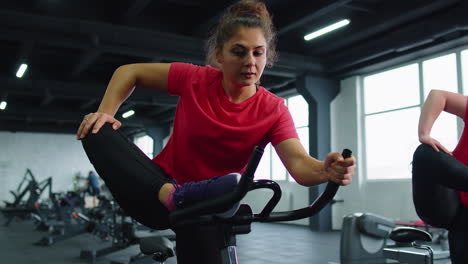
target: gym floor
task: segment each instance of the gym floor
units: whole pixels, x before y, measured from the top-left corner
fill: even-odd
[[[270,264],[303,263],[339,264],[339,246],[340,232],[312,232],[307,227],[293,225],[262,223],[254,223],[250,234],[237,236],[238,242],[238,251],[239,263],[257,264],[272,263]],[[46,232],[36,231],[30,221],[24,221],[14,221],[7,227],[0,225],[0,255],[2,260],[8,260],[8,263],[23,264],[43,263],[52,264],[77,263],[87,263],[79,258],[80,249],[104,247],[106,243],[90,234],[85,234],[61,241],[48,247],[32,245],[44,236]],[[138,253],[138,246],[134,246],[127,249],[109,255],[100,259],[96,264],[104,263],[108,264],[111,260],[125,263],[129,257]],[[177,264],[176,258],[167,259],[166,264]],[[0,223],[4,222],[3,216],[0,215]]]

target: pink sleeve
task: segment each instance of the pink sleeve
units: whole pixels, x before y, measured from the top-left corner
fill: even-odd
[[[299,139],[292,117],[287,107],[283,105],[281,113],[279,118],[277,121],[273,126],[271,132],[271,142],[273,146],[275,146],[286,139],[295,138]]]
[[[192,64],[184,63],[171,63],[168,76],[168,90],[169,94],[182,96],[184,92],[185,88],[190,87],[190,85],[197,76],[197,73],[201,67]]]

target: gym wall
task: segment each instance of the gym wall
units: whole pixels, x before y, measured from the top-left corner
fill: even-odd
[[[16,132],[18,133],[6,132],[0,132],[0,201],[6,200],[11,202],[14,197],[10,194],[10,190],[16,190],[25,173],[27,168],[31,170],[37,181],[43,180],[49,177],[53,177],[53,192],[67,191],[73,189],[73,178],[78,172],[85,176],[92,167],[85,154],[81,146],[81,142],[75,139],[75,135]]]

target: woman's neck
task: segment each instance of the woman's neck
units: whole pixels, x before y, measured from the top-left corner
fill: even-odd
[[[257,91],[258,90],[256,85],[248,86],[241,86],[227,85],[227,82],[223,81],[222,83],[223,89],[229,101],[233,103],[241,103],[247,100],[253,96],[254,96]]]

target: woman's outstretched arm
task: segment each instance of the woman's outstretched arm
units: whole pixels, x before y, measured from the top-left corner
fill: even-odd
[[[286,168],[291,175],[300,185],[311,186],[330,181],[336,182],[341,185],[347,185],[351,183],[354,172],[356,166],[354,157],[352,156],[344,160],[340,153],[336,152],[332,152],[328,154],[324,161],[317,160],[309,155],[305,150],[299,140],[295,138],[291,138],[283,141],[276,145],[275,149]]]
[[[106,91],[98,109],[96,113],[91,113],[85,116],[78,129],[77,134],[78,139],[84,138],[89,132],[93,133],[97,133],[102,126],[106,123],[111,123],[114,129],[119,129],[122,123],[113,117],[120,106],[131,94],[135,87],[139,87],[166,91],[168,75],[170,64],[162,63],[141,63],[139,64],[131,64],[120,66],[114,73],[107,87]]]

